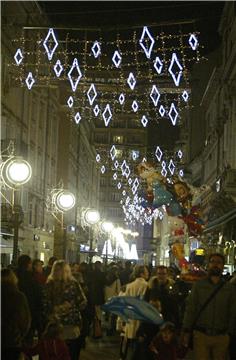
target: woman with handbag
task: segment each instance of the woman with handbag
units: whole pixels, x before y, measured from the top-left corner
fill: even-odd
[[[83,309],[87,302],[86,298],[79,284],[72,276],[70,266],[63,260],[58,260],[53,265],[51,273],[48,277],[45,289],[45,304],[44,304],[46,320],[48,321],[53,317],[57,317],[63,325],[63,337],[67,344],[69,349],[71,360],[78,360],[79,358],[81,347],[81,340],[80,335],[82,323],[81,318],[80,310]]]

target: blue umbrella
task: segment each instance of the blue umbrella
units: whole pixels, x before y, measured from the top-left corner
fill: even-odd
[[[128,322],[128,319],[138,320],[152,323],[158,325],[163,323],[163,317],[155,307],[147,302],[136,297],[128,296],[120,296],[116,297],[112,297],[108,302],[101,306],[102,310],[107,312],[111,312],[121,317],[124,321]]]

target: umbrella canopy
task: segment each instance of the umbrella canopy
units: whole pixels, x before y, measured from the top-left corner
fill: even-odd
[[[124,321],[128,322],[129,319],[138,320],[152,323],[158,325],[163,323],[163,317],[155,307],[147,302],[136,297],[128,296],[120,296],[116,297],[112,297],[108,302],[101,306],[102,310],[107,312],[111,312],[121,317]]]

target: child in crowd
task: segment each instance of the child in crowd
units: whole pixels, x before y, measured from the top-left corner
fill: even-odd
[[[149,350],[151,351],[153,355],[152,360],[172,360],[183,359],[187,352],[186,348],[182,347],[178,345],[176,330],[174,324],[170,322],[165,322],[160,328],[159,332],[152,340],[149,346]]]
[[[149,348],[150,343],[154,336],[158,333],[159,329],[159,325],[149,322],[141,322],[138,329],[136,333],[136,342],[134,352],[132,356],[132,360],[149,360],[153,359],[153,355]],[[161,311],[161,304],[157,296],[156,295],[152,295],[149,301],[149,303],[155,307],[160,313]]]
[[[70,360],[69,351],[65,342],[63,339],[63,327],[60,322],[56,320],[51,320],[48,324],[42,336],[41,340],[33,347],[29,349],[25,349],[26,360],[28,355],[30,360],[30,358],[35,355],[39,355],[39,360]]]

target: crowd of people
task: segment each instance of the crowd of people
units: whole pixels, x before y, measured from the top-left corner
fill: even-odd
[[[194,358],[198,360],[236,360],[236,277],[227,280],[223,277],[224,257],[218,253],[210,255],[206,273],[204,277],[193,284],[183,281],[177,272],[163,265],[153,268],[143,265],[133,264],[129,261],[123,262],[113,262],[106,266],[99,261],[92,264],[82,263],[69,264],[52,256],[45,268],[39,259],[32,260],[28,255],[20,255],[16,268],[10,267],[1,270],[2,351],[2,359],[9,360],[31,359],[35,355],[39,355],[39,360],[79,360],[81,349],[86,349],[86,339],[89,335],[96,339],[108,335],[120,334],[120,352],[116,357],[125,360],[172,360],[183,359],[192,345]],[[114,296],[134,296],[148,302],[162,314],[163,322],[159,325],[146,321],[133,320],[126,321],[115,314],[103,312],[101,306]],[[101,325],[106,322],[106,329]]]

